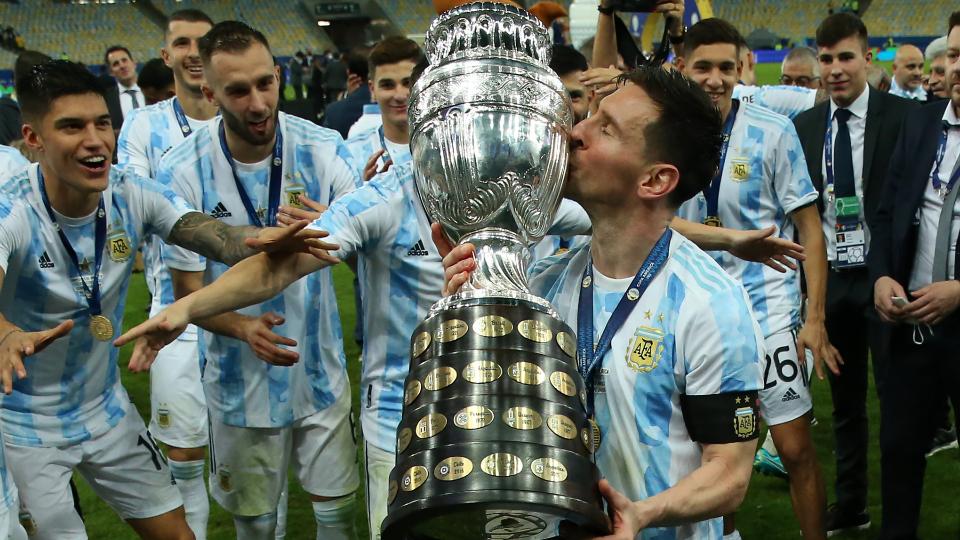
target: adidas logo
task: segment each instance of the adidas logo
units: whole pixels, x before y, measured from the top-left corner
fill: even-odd
[[[798,399],[801,397],[792,387],[786,391],[781,400],[782,402],[786,402]]]
[[[407,251],[407,256],[415,256],[419,257],[428,256],[429,254],[424,245],[422,239],[421,239],[411,248]]]
[[[38,262],[41,269],[47,269],[54,268],[54,263],[45,250],[42,255],[39,257]]]
[[[228,211],[222,202],[218,202],[217,204],[211,212],[211,216],[214,218],[220,219],[232,216],[232,213]]]

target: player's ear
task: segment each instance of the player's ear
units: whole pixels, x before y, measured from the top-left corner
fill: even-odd
[[[640,179],[637,189],[637,195],[642,199],[659,199],[665,197],[675,190],[679,180],[679,171],[675,166],[665,163],[655,163],[647,169]]]
[[[24,142],[30,149],[37,151],[43,151],[43,142],[40,134],[36,131],[31,123],[24,123],[21,128]]]
[[[219,103],[216,99],[212,89],[205,82],[201,84],[201,91],[204,97],[208,102],[213,104],[219,107]]]

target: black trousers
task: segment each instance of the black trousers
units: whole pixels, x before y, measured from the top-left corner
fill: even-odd
[[[875,383],[879,392],[883,383],[887,329],[875,314],[872,299],[872,287],[865,269],[829,271],[827,294],[826,325],[830,340],[840,353],[844,361],[840,376],[828,375],[834,408],[833,412],[837,477],[835,484],[836,504],[844,511],[854,513],[866,509],[868,484],[867,477],[869,424],[866,405],[868,386],[869,359],[872,351]]]
[[[933,329],[933,336],[923,326],[924,340],[922,346],[914,343],[914,328],[909,325],[899,325],[892,336],[887,385],[881,395],[881,427],[880,434],[881,456],[882,513],[881,538],[885,540],[916,539],[926,462],[925,454],[930,439],[942,421],[941,409],[945,396],[955,405],[960,402],[960,318],[957,313]]]

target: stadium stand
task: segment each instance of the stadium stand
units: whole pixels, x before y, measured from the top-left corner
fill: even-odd
[[[826,14],[826,3],[809,0],[781,0],[774,2],[758,2],[754,0],[713,0],[714,15],[732,22],[746,34],[755,29],[765,28],[778,36],[798,43],[812,36],[813,31]]]
[[[930,16],[932,14],[949,13],[957,8],[955,3],[942,0],[930,0],[920,3],[913,0],[874,0],[864,14],[863,19],[870,31],[871,35],[897,36],[901,35],[922,36],[937,36],[945,34],[945,22],[943,17]]]

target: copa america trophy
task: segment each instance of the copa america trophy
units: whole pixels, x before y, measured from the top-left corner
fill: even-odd
[[[547,301],[530,293],[525,281],[529,244],[541,238],[552,224],[565,179],[569,150],[568,135],[573,115],[565,89],[549,65],[551,42],[546,28],[528,12],[500,3],[477,2],[449,10],[433,22],[425,39],[430,65],[413,87],[410,101],[411,146],[416,184],[425,211],[453,242],[475,244],[477,268],[460,292],[435,304],[411,337],[411,363],[405,386],[404,410],[397,434],[397,458],[389,479],[388,514],[382,525],[384,539],[544,539],[556,537],[562,520],[605,534],[610,528],[597,486],[600,477],[592,456],[600,444],[599,430],[586,416],[584,384],[576,368],[576,337]]]

